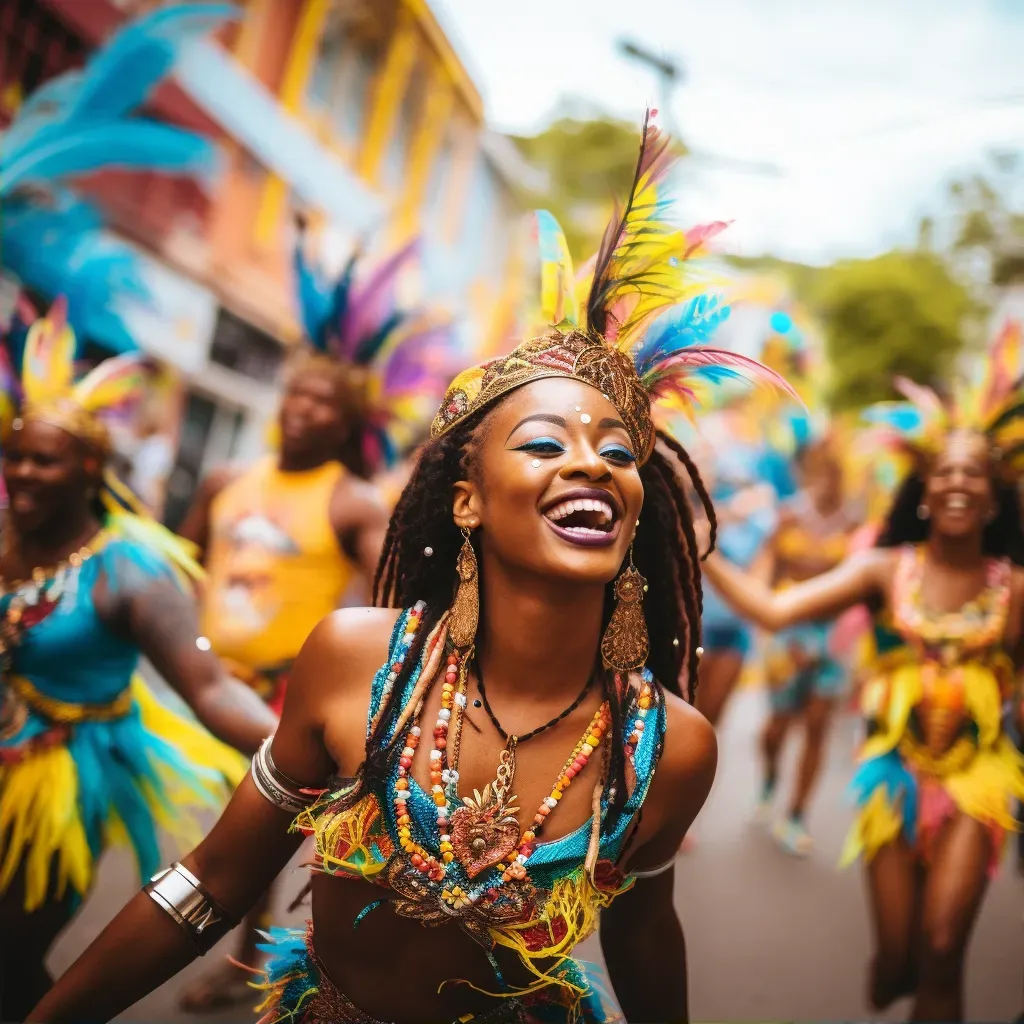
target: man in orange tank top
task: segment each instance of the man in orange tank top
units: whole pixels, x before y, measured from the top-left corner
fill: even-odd
[[[280,710],[290,666],[315,625],[345,601],[357,581],[363,583],[362,601],[367,598],[387,530],[390,508],[371,478],[385,467],[396,450],[395,426],[415,430],[418,408],[431,412],[443,390],[447,361],[438,357],[448,335],[437,322],[398,310],[394,302],[395,276],[415,250],[410,246],[384,264],[362,284],[356,280],[354,257],[337,281],[326,281],[304,262],[301,226],[296,263],[300,302],[309,345],[290,369],[279,413],[280,451],[243,472],[226,467],[204,480],[179,532],[198,546],[208,573],[201,628],[231,672],[250,683],[273,706]],[[227,964],[185,992],[181,1008],[201,1014],[252,996],[245,973]],[[269,905],[269,895],[245,922],[240,962],[253,966],[258,960],[256,939]],[[435,384],[424,367],[435,367]]]

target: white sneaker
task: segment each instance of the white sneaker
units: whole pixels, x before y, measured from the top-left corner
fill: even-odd
[[[752,817],[754,824],[762,826],[766,826],[771,822],[772,816],[772,807],[774,795],[774,790],[763,788],[761,795],[755,807]]]
[[[813,839],[802,823],[791,819],[777,821],[773,829],[773,836],[783,850],[793,856],[806,857],[811,853],[814,844]]]

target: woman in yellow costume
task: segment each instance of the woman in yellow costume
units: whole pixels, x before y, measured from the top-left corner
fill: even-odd
[[[913,1020],[963,1020],[964,966],[968,939],[1008,831],[1018,827],[1010,808],[1024,792],[1024,761],[1004,730],[1004,711],[1021,716],[1013,669],[1024,660],[1024,539],[1015,484],[1024,465],[1024,394],[1020,391],[1020,333],[1008,329],[991,349],[983,382],[957,403],[943,403],[931,390],[901,381],[907,401],[875,409],[872,417],[913,445],[919,459],[897,493],[876,547],[850,555],[832,571],[783,591],[773,591],[714,555],[705,562],[707,575],[736,610],[772,632],[831,616],[864,601],[877,606],[877,662],[861,697],[868,730],[853,785],[860,811],[844,852],[844,863],[862,857],[866,863],[875,929],[876,953],[871,970],[870,999],[877,1009],[908,993],[914,995]]]
[[[178,541],[147,517],[106,466],[112,448],[100,415],[136,396],[146,377],[132,356],[105,361],[76,384],[73,380],[74,337],[60,301],[28,333],[21,382],[23,402],[5,438],[3,471],[9,504],[4,522],[0,590],[0,1020],[22,1020],[51,984],[43,962],[48,949],[90,887],[99,855],[110,840],[124,838],[133,846],[143,878],[159,866],[158,826],[187,841],[196,835],[191,808],[217,809],[245,766],[232,749],[158,703],[134,675],[143,653],[221,741],[252,752],[276,725],[274,717],[247,687],[227,678],[200,640],[186,576],[198,569]]]

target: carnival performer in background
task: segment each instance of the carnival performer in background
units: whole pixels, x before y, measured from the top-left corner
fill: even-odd
[[[803,817],[818,775],[834,705],[847,684],[847,673],[832,644],[832,624],[828,619],[800,624],[773,635],[764,652],[764,670],[769,693],[770,715],[760,738],[765,767],[758,815],[766,820],[771,814],[777,782],[779,758],[789,729],[797,720],[804,728],[804,741],[794,793],[785,817],[774,826],[775,837],[786,851],[802,857],[814,846]],[[762,578],[777,589],[819,576],[838,565],[847,553],[848,540],[858,523],[846,495],[839,449],[841,439],[834,432],[812,439],[798,450],[795,460],[801,490],[780,509],[778,526],[768,541],[759,568]]]
[[[191,809],[218,809],[244,772],[244,761],[231,749],[157,702],[135,675],[141,651],[202,721],[222,741],[248,753],[275,729],[276,719],[248,688],[226,676],[215,658],[199,647],[196,613],[185,575],[199,571],[184,546],[148,517],[106,466],[111,444],[100,415],[135,397],[144,376],[131,356],[108,360],[75,384],[72,378],[75,341],[60,301],[29,331],[23,363],[22,402],[4,444],[4,476],[9,502],[2,533],[0,616],[0,1020],[21,1021],[51,984],[43,959],[91,885],[97,860],[111,838],[125,836],[133,848],[144,878],[159,866],[157,827],[190,844],[199,834]]]
[[[448,324],[421,311],[401,311],[396,304],[397,277],[416,254],[411,244],[369,273],[356,275],[362,261],[353,256],[337,281],[324,281],[310,266],[304,253],[302,220],[295,258],[301,313],[310,344],[288,368],[278,419],[279,449],[244,472],[229,466],[208,477],[178,532],[198,546],[208,574],[201,617],[202,630],[229,671],[249,684],[278,713],[282,705],[288,674],[301,647],[318,622],[342,605],[362,576],[367,593],[384,540],[390,510],[368,477],[386,467],[398,448],[393,432],[414,429],[417,420],[426,423],[445,385],[438,370],[447,365]],[[186,990],[181,1005],[190,1012],[205,1012],[252,996],[245,972],[227,963]],[[267,927],[261,905],[244,931],[240,963],[256,964],[257,927]]]
[[[1023,402],[1019,389],[1019,348],[1004,334],[991,349],[985,381],[954,407],[944,405],[931,390],[907,383],[902,386],[912,402],[875,411],[875,416],[913,440],[920,461],[898,491],[876,548],[852,555],[826,574],[777,592],[713,554],[704,569],[734,609],[773,632],[828,618],[860,601],[879,606],[876,673],[861,695],[868,732],[853,785],[861,811],[844,850],[844,863],[861,856],[866,860],[877,950],[871,969],[870,999],[877,1009],[908,993],[914,995],[913,1020],[963,1020],[964,965],[969,935],[1004,847],[1005,830],[1017,828],[1011,807],[1024,793],[1024,760],[1004,730],[1004,704],[1019,720],[1021,707],[1013,670],[1024,661],[1024,540],[1016,485],[1024,460]]]
[[[754,562],[776,524],[776,498],[771,486],[756,478],[754,453],[733,446],[709,453],[701,464],[712,468],[710,488],[718,523],[718,546],[732,562],[747,568]],[[700,665],[697,707],[716,729],[741,675],[753,647],[752,629],[724,603],[712,586],[703,587],[703,654]]]
[[[265,1021],[472,1021],[622,1020],[570,950],[598,926],[613,988],[627,1020],[686,1020],[685,947],[672,899],[675,850],[710,789],[715,765],[714,730],[679,696],[679,678],[695,684],[699,638],[699,566],[690,507],[672,464],[678,460],[704,488],[682,445],[653,428],[651,400],[671,395],[685,402],[694,376],[723,367],[760,370],[757,364],[701,345],[722,312],[698,295],[677,322],[648,323],[675,300],[690,298],[685,260],[710,232],[681,233],[663,221],[662,179],[672,164],[667,144],[646,126],[633,194],[604,237],[578,312],[565,239],[545,238],[558,257],[542,265],[543,311],[551,326],[507,355],[460,374],[448,389],[418,463],[391,520],[376,588],[380,608],[341,611],[318,627],[295,662],[280,729],[254,761],[254,773],[201,847],[130,903],[34,1013],[38,1021],[106,1020],[178,970],[225,931],[220,923],[200,935],[178,909],[172,881],[226,922],[248,911],[307,833],[316,839],[310,931],[273,933],[275,953],[265,977]]]

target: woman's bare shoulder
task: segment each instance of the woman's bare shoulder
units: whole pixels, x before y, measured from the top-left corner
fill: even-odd
[[[676,786],[691,787],[696,779],[707,778],[709,786],[717,765],[717,740],[714,728],[698,710],[681,697],[665,690],[666,728],[663,752],[658,772],[667,774]]]
[[[303,649],[304,659],[315,658],[320,668],[325,669],[332,676],[340,669],[344,669],[344,675],[350,679],[361,675],[361,669],[369,667],[371,677],[387,658],[391,635],[402,612],[398,608],[354,607],[337,610],[323,619],[312,632]]]

